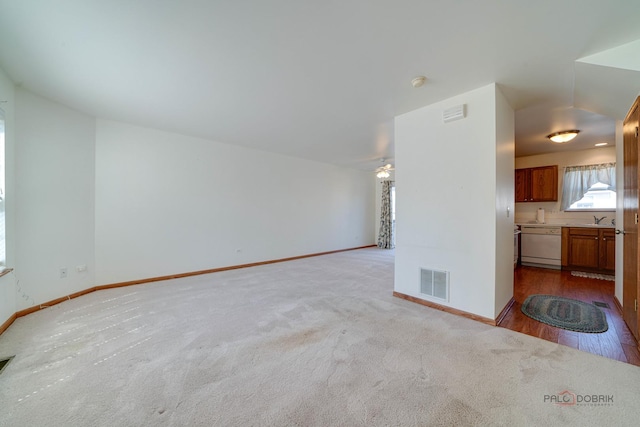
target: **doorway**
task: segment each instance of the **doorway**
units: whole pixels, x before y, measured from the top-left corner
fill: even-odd
[[[616,298],[615,282],[602,280],[595,278],[573,276],[570,272],[523,266],[516,269],[514,279],[514,304],[502,320],[499,326],[613,359],[640,366],[640,354],[638,350],[639,329],[638,324],[638,290],[639,284],[638,255],[638,213],[639,205],[638,148],[640,128],[640,97],[638,97],[629,112],[623,124],[623,154],[624,191],[619,194],[622,198],[623,223],[617,226],[622,229],[617,231],[623,239],[623,253],[622,272],[618,267],[617,274],[623,278],[622,302]],[[579,333],[552,327],[536,321],[524,315],[521,311],[522,304],[528,296],[534,294],[547,294],[556,295],[598,305],[605,314],[609,327],[606,332],[598,334]]]

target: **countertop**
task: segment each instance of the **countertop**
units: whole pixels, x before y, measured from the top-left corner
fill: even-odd
[[[516,223],[516,225],[524,226],[545,227],[551,226],[562,227],[572,227],[595,228],[615,228],[615,226],[610,223],[603,224],[583,223],[542,223],[544,224],[538,223]]]

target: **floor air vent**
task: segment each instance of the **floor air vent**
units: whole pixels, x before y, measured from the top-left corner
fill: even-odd
[[[10,356],[12,357],[0,359],[0,375],[4,369],[13,358],[15,356]]]
[[[449,271],[442,271],[427,269],[421,269],[421,275],[420,292],[425,295],[440,299],[444,301],[449,301]]]

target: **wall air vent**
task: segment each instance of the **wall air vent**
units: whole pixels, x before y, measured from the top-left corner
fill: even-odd
[[[422,268],[421,271],[420,292],[425,295],[443,300],[447,302],[449,301],[449,271],[441,271]]]
[[[447,109],[443,111],[443,119],[444,123],[446,123],[457,120],[465,118],[466,108],[466,104],[460,104],[462,105],[455,106]]]

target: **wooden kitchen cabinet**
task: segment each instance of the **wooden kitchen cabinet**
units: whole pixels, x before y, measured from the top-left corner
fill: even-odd
[[[556,164],[552,166],[540,167],[531,169],[531,195],[532,201],[540,202],[543,201],[558,201],[558,168]]]
[[[594,270],[598,269],[600,264],[599,247],[599,230],[595,228],[579,228],[571,227],[569,231],[568,252],[568,263],[569,267],[583,267]]]
[[[558,169],[557,165],[520,169],[515,169],[515,202],[538,202],[557,201],[558,197]]]
[[[615,233],[614,229],[601,229],[599,250],[600,252],[600,268],[604,270],[615,271]]]
[[[567,259],[566,266],[570,269],[577,269],[607,273],[612,273],[615,269],[615,234],[613,229],[602,228],[570,227],[568,233],[563,233],[566,240],[562,243],[567,245],[566,253]]]
[[[531,194],[530,173],[530,169],[515,169],[515,202],[525,202],[530,200]]]

